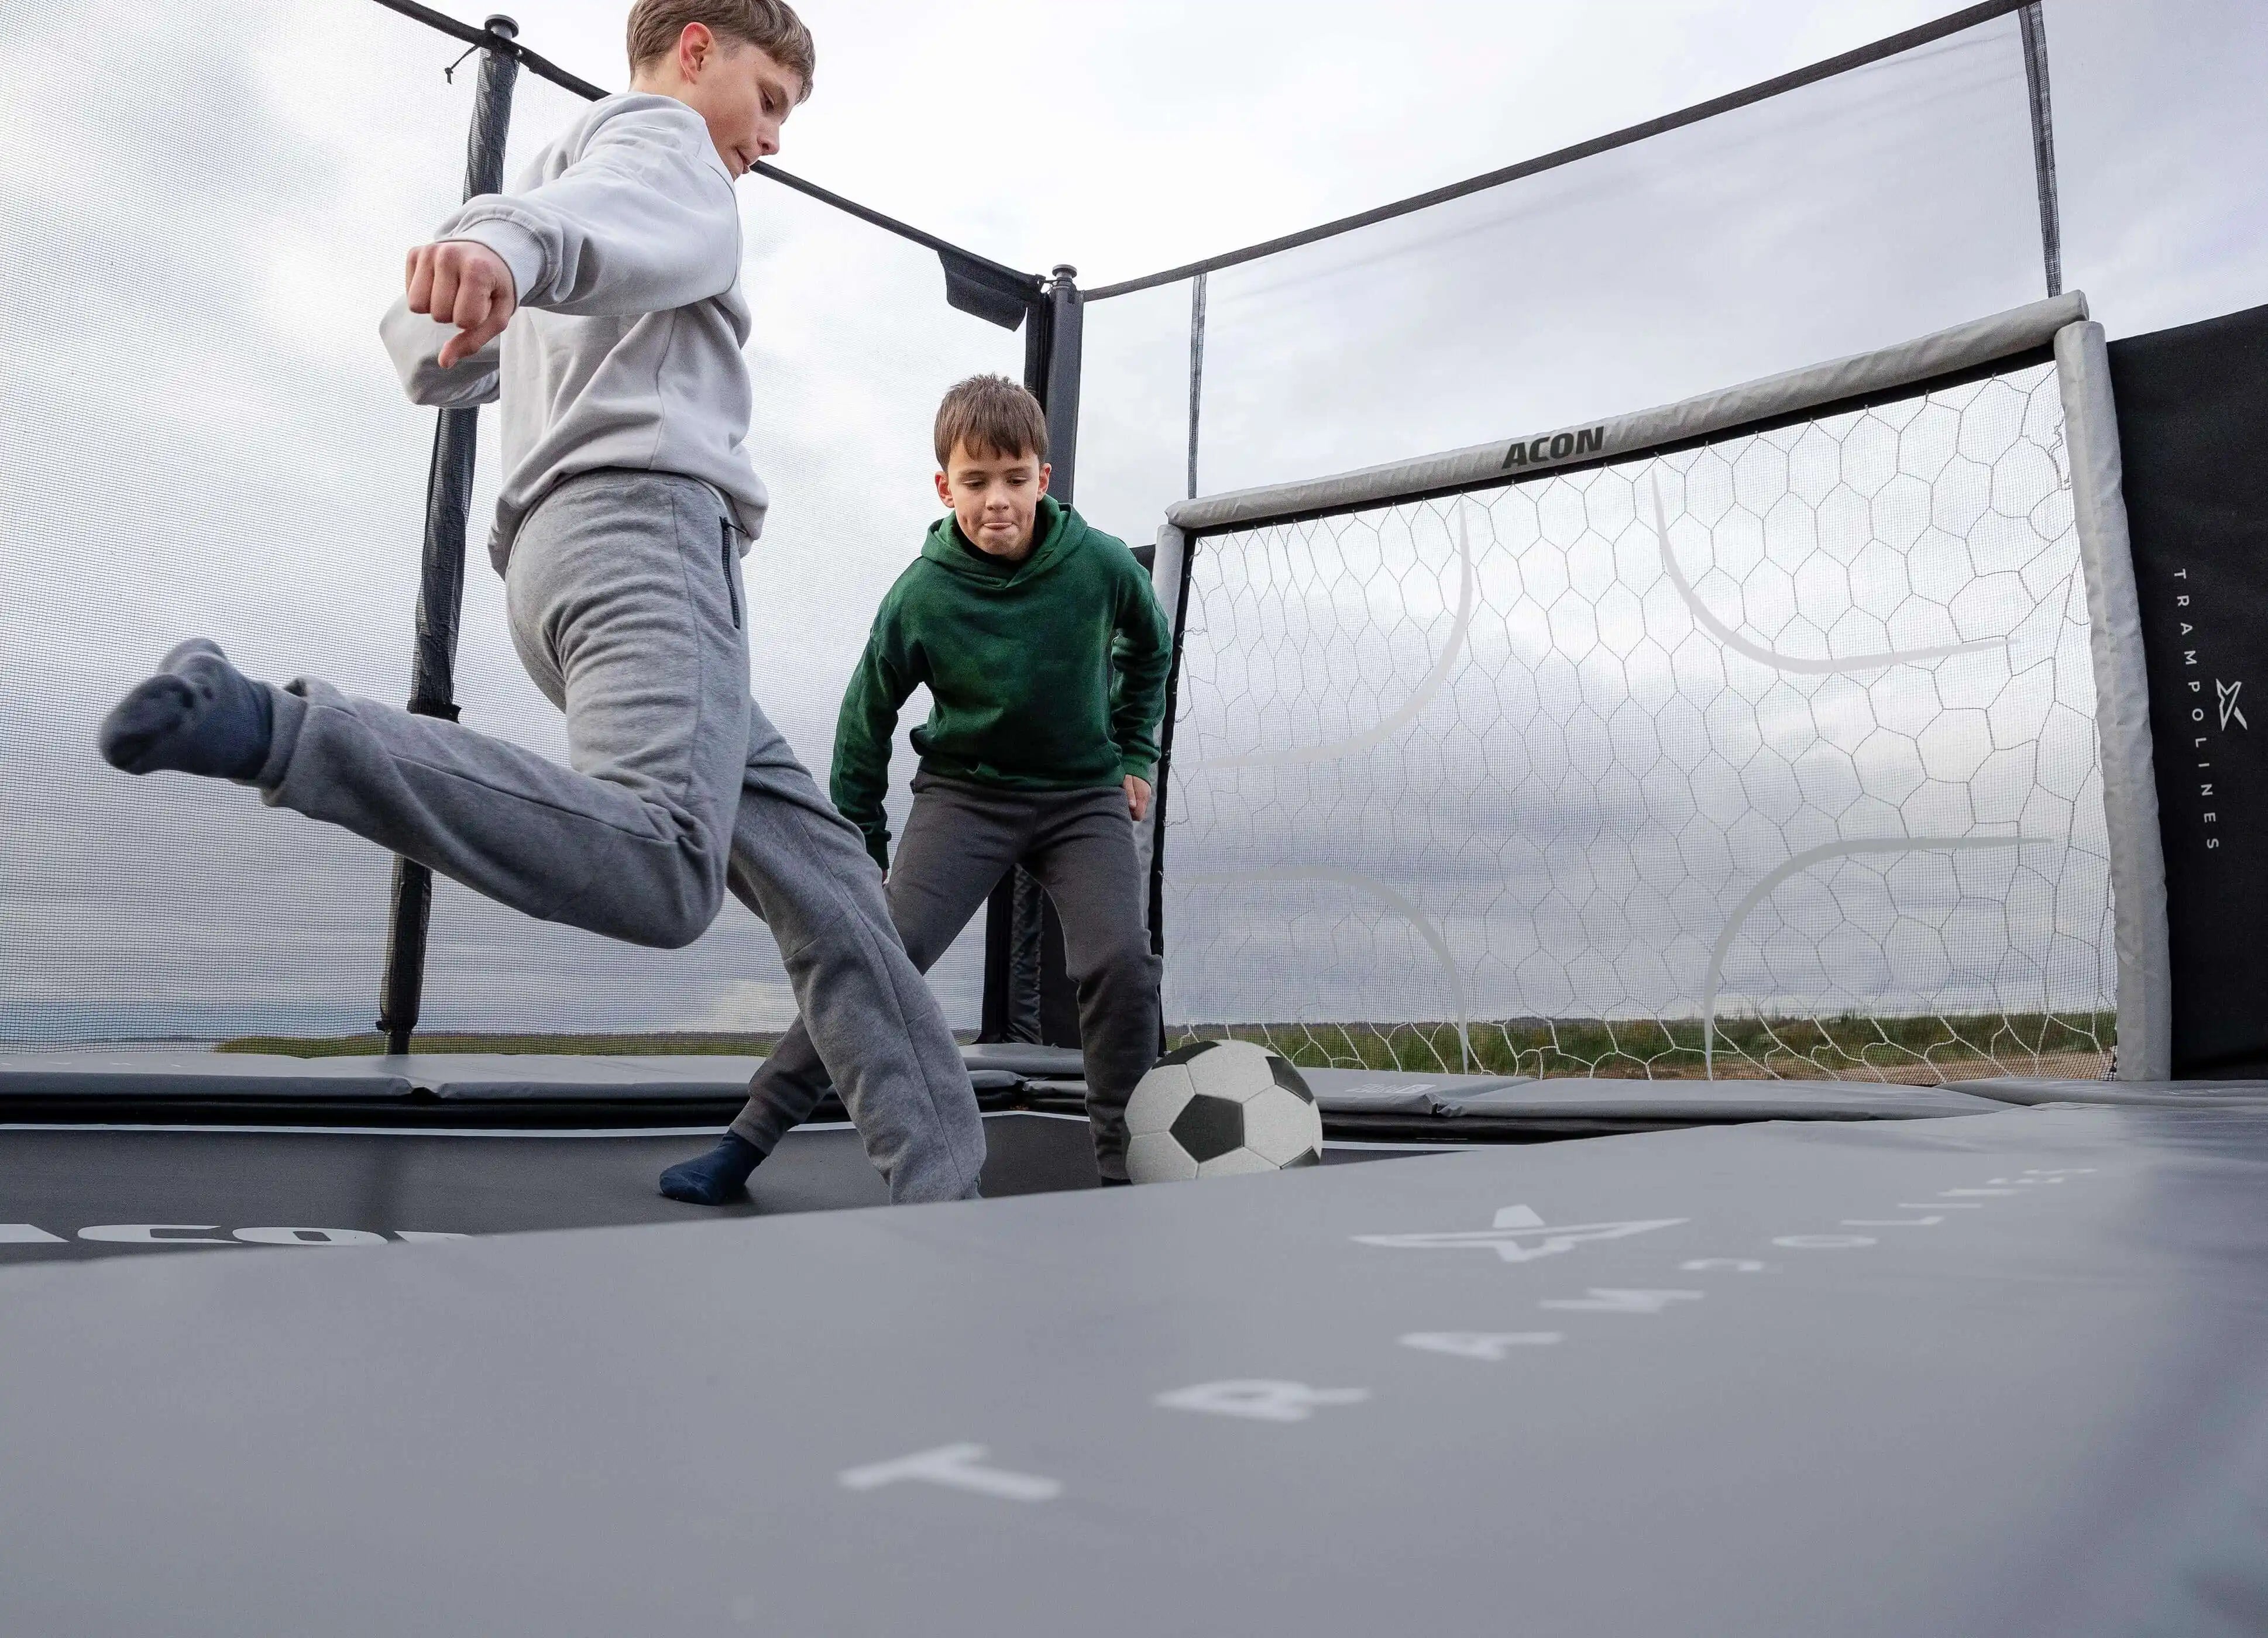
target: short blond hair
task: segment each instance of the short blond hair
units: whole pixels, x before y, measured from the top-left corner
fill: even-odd
[[[815,43],[807,26],[784,0],[636,0],[630,12],[626,29],[628,55],[633,72],[673,50],[687,26],[699,22],[719,37],[757,47],[784,69],[797,75],[803,87],[799,101],[810,96],[815,69]]]
[[[1036,398],[1023,386],[995,373],[971,377],[952,386],[940,404],[934,427],[935,451],[939,469],[946,469],[957,445],[977,456],[1011,457],[1029,453],[1043,463],[1048,455],[1048,430],[1044,411]]]

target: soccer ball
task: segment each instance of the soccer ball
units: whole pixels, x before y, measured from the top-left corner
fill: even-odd
[[[1138,1184],[1282,1170],[1320,1164],[1323,1135],[1321,1116],[1311,1091],[1287,1060],[1252,1042],[1230,1039],[1197,1041],[1166,1054],[1138,1085],[1128,1102],[1130,1178]]]

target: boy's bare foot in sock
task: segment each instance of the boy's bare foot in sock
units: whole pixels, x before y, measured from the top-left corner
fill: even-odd
[[[98,736],[101,753],[111,765],[136,775],[168,769],[240,781],[254,778],[267,760],[272,736],[274,707],[266,687],[239,673],[217,644],[204,639],[189,639],[166,655],[158,672],[129,692],[104,719]]]
[[[765,1151],[728,1130],[717,1145],[704,1155],[671,1167],[661,1175],[659,1190],[665,1197],[689,1203],[719,1206],[746,1197],[747,1179],[765,1157]]]

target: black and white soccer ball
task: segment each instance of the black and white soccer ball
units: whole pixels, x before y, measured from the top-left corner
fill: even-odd
[[[1312,1092],[1293,1066],[1279,1055],[1249,1041],[1198,1040],[1167,1054],[1138,1083],[1128,1102],[1130,1178],[1138,1184],[1283,1170],[1321,1164],[1323,1135],[1321,1116]]]

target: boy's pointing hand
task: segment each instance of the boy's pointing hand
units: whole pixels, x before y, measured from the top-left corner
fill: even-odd
[[[516,308],[516,290],[511,271],[501,257],[483,245],[469,240],[448,240],[418,246],[409,253],[406,269],[407,305],[410,311],[456,327],[460,333],[446,342],[438,357],[442,368],[452,367],[503,333]]]

